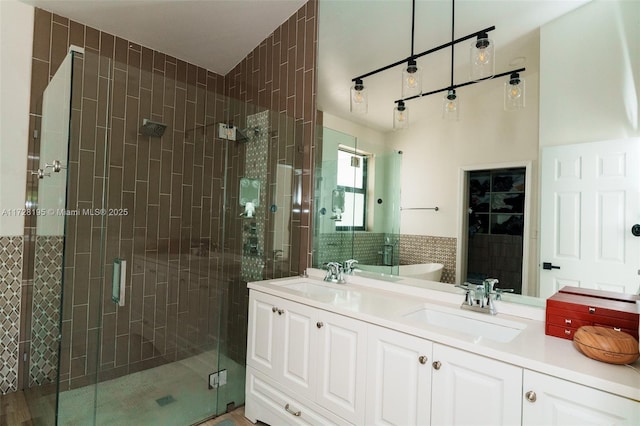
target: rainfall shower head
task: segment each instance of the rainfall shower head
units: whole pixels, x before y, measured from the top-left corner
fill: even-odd
[[[140,133],[145,136],[154,137],[162,137],[166,129],[167,125],[160,123],[154,122],[148,119],[143,119],[143,123],[140,129]]]

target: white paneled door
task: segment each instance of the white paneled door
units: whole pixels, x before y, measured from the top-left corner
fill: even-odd
[[[565,286],[571,286],[630,293],[638,293],[640,281],[640,238],[632,232],[633,226],[640,223],[639,195],[640,187],[640,138],[557,146],[544,148],[542,154],[541,184],[540,273],[540,296],[546,298]]]

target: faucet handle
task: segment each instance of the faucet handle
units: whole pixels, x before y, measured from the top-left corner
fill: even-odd
[[[497,300],[501,300],[501,297],[502,293],[513,293],[516,291],[512,288],[499,288],[495,289],[495,297]]]
[[[349,259],[344,262],[344,270],[349,274],[351,274],[355,268],[355,264],[356,265],[359,263],[358,260],[354,259]]]

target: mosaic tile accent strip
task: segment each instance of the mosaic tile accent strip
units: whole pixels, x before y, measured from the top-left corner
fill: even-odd
[[[319,267],[328,262],[337,261],[342,262],[348,259],[354,258],[362,264],[373,265],[379,265],[383,264],[382,254],[384,247],[386,234],[382,233],[357,232],[353,234],[350,232],[336,232],[321,234],[317,237],[315,263]]]
[[[19,354],[18,346],[19,340],[22,272],[23,242],[23,236],[2,236],[0,240],[0,393],[4,394],[17,391]]]
[[[400,234],[400,264],[437,263],[441,263],[444,265],[441,282],[448,283],[455,283],[456,263],[456,238]]]
[[[256,210],[254,219],[243,218],[243,222],[248,222],[249,226],[243,226],[242,238],[243,244],[243,254],[241,266],[241,279],[245,281],[263,280],[265,241],[265,226],[267,206],[267,192],[266,188],[268,165],[269,133],[269,111],[262,112],[247,116],[246,125],[247,123],[249,141],[245,142],[245,178],[256,179],[260,182],[260,205]]]
[[[35,267],[33,291],[32,320],[32,340],[31,347],[29,381],[30,385],[38,385],[55,382],[58,359],[58,341],[62,279],[63,249],[64,236],[37,236],[35,248]]]

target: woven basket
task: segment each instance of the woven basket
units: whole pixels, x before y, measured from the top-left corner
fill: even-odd
[[[640,356],[638,349],[638,343],[633,336],[627,333],[603,327],[595,326],[582,326],[575,332],[573,340],[575,347],[582,353],[588,357],[603,362],[617,364],[630,364],[636,361]]]

